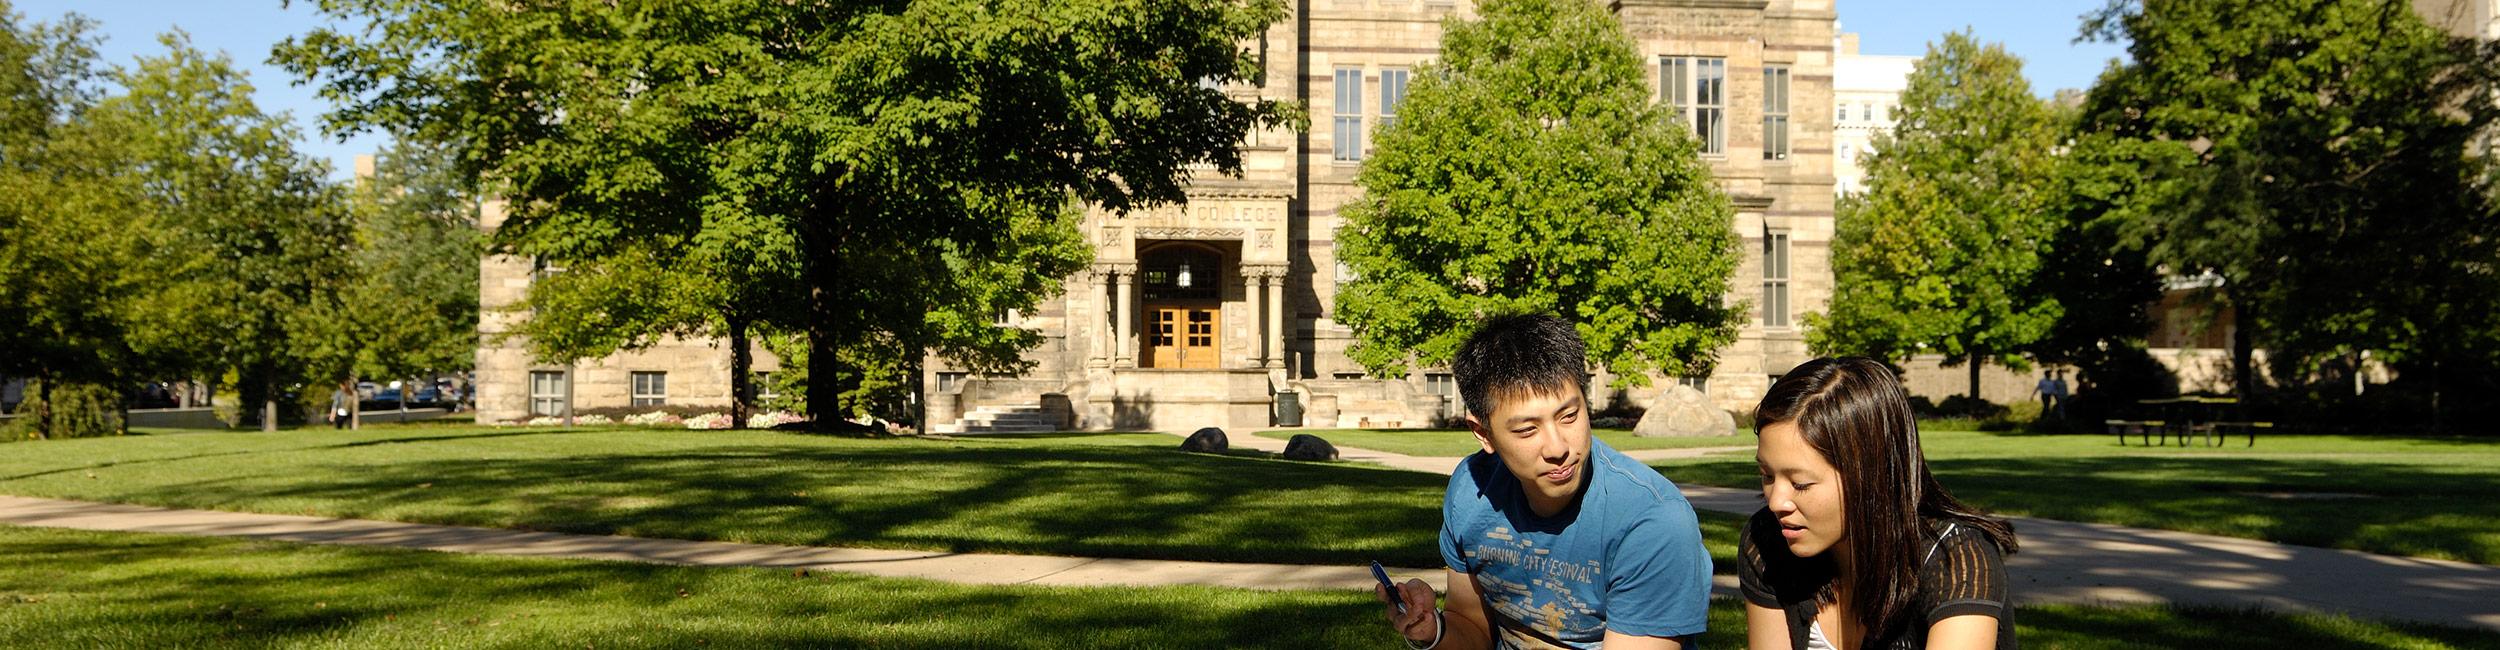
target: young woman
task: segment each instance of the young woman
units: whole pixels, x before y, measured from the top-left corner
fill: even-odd
[[[2017,648],[2003,557],[2017,550],[2011,525],[1961,504],[1942,488],[1926,467],[1908,397],[1887,365],[1865,358],[1824,358],[1804,363],[1780,378],[1756,409],[1758,456],[1766,507],[1753,516],[1740,537],[1740,577],[1748,611],[1749,645],[1754,650],[1966,649]]]

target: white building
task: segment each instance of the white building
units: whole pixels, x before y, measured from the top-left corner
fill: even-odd
[[[1919,57],[1891,55],[1866,55],[1859,52],[1859,35],[1844,32],[1836,40],[1834,74],[1834,107],[1835,111],[1834,150],[1835,190],[1842,194],[1865,192],[1863,159],[1871,152],[1876,133],[1891,131],[1896,121],[1900,96]]]

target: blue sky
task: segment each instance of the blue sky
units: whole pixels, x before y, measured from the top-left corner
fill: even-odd
[[[370,133],[343,142],[320,133],[317,119],[328,107],[309,87],[293,86],[291,74],[264,62],[274,43],[322,25],[305,0],[288,7],[277,0],[16,0],[16,10],[30,20],[49,21],[72,10],[98,20],[107,39],[100,50],[109,62],[127,65],[137,55],[163,53],[155,36],[180,26],[201,49],[225,51],[250,72],[256,96],[265,111],[291,113],[303,135],[302,150],[332,161],[335,176],[345,176],[355,155],[377,150],[386,140]],[[2036,94],[2045,96],[2059,88],[2086,88],[2110,58],[2124,55],[2116,44],[2072,44],[2081,14],[2104,5],[2106,0],[1838,0],[1843,31],[1860,33],[1863,54],[1923,54],[1926,44],[1951,31],[1970,27],[1982,40],[2002,43],[2024,60]]]

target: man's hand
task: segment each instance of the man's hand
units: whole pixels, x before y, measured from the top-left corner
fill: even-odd
[[[1375,594],[1384,604],[1384,616],[1400,634],[1416,646],[1434,643],[1438,634],[1443,634],[1436,619],[1436,594],[1428,584],[1418,579],[1410,579],[1399,585],[1398,593],[1392,593],[1384,586],[1374,585]],[[1400,613],[1397,604],[1403,602],[1405,613]]]

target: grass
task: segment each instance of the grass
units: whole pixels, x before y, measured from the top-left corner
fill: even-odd
[[[1446,478],[1355,463],[1305,463],[1249,454],[1208,455],[1177,452],[1178,438],[1160,434],[1059,434],[969,437],[957,440],[836,438],[772,432],[451,428],[419,425],[337,432],[226,433],[53,441],[16,447],[0,461],[0,494],[221,510],[343,517],[574,533],[778,544],[1214,561],[1356,565],[1375,560],[1397,567],[1439,567],[1436,540]],[[1703,513],[1712,553],[1723,562],[1733,557],[1738,516]]]
[[[379,647],[539,648],[767,648],[778,647],[947,648],[1398,647],[1367,591],[1258,591],[1207,587],[1107,588],[962,586],[926,581],[759,569],[681,567],[612,562],[458,555],[420,551],[0,526],[0,608],[0,647],[372,648]],[[2500,634],[2450,628],[2385,624],[2341,618],[2139,606],[2023,608],[2016,616],[2026,648],[2417,648],[2500,647]],[[1743,615],[1735,600],[1717,599],[1702,647],[1742,647]]]
[[[647,429],[582,430],[370,427],[360,432],[259,432],[54,441],[16,447],[0,463],[0,493],[193,508],[361,518],[577,533],[782,544],[1205,560],[1351,564],[1375,559],[1411,566],[1437,565],[1431,542],[1444,478],[1348,463],[1302,463],[1255,457],[1180,453],[1175,438],[1158,434],[1074,434],[951,440],[835,438],[784,433]]]
[[[2261,436],[2256,447],[2202,448],[2119,446],[2114,436],[1997,434],[1953,431],[1925,431],[1921,438],[1937,477],[1958,497],[1998,513],[2192,532],[2379,553],[2500,564],[2500,440],[2326,436]],[[1651,462],[1679,482],[1745,488],[1758,487],[1757,473],[1749,453]]]
[[[1283,440],[1298,434],[1316,435],[1339,447],[1349,447],[1424,457],[1460,457],[1479,451],[1481,447],[1472,434],[1462,429],[1321,429],[1317,430],[1277,430],[1256,432],[1258,436]],[[1754,443],[1752,436],[1691,438],[1671,437],[1639,437],[1624,429],[1596,429],[1596,436],[1618,450],[1673,449],[1745,446],[1750,448]]]

